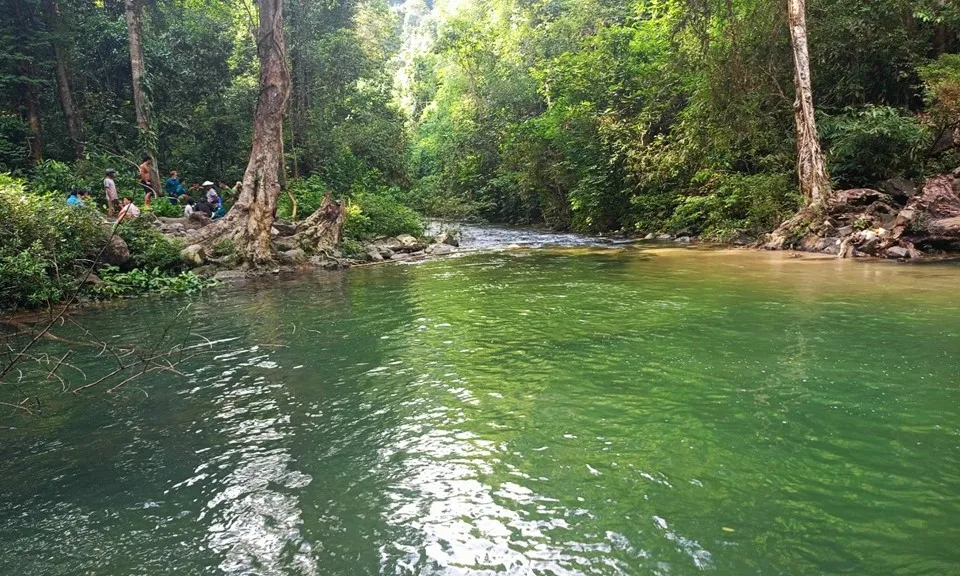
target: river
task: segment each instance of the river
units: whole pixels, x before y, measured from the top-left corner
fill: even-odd
[[[467,230],[467,242],[486,249],[516,244],[541,248],[491,250],[440,260],[227,285],[196,299],[174,330],[208,339],[216,352],[179,367],[184,374],[153,373],[112,394],[94,390],[54,401],[40,417],[11,416],[0,421],[0,575],[375,575],[694,575],[947,575],[960,569],[960,267],[790,258],[788,254],[646,246],[478,228]],[[144,298],[81,314],[82,325],[112,342],[153,341],[188,298]],[[88,378],[104,368],[102,358],[77,359]],[[44,345],[52,355],[65,350],[53,341]]]

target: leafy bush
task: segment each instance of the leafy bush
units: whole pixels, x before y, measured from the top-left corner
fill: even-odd
[[[673,230],[688,229],[692,232],[720,238],[734,230],[741,230],[749,234],[759,234],[774,228],[780,222],[798,209],[803,202],[789,174],[762,174],[754,175],[711,173],[702,175],[703,181],[699,194],[683,198],[667,222],[666,228]]]
[[[23,182],[6,175],[0,175],[0,250],[0,308],[33,307],[62,299],[75,290],[83,274],[103,244],[105,236],[99,217],[89,208],[70,208],[60,197],[31,194],[25,190]]]
[[[329,189],[319,176],[314,175],[304,179],[291,180],[288,187],[288,193],[292,194],[297,204],[297,219],[303,219],[314,213],[320,207],[326,193]],[[284,193],[278,198],[277,209],[277,217],[286,220],[292,219],[293,205],[288,194]]]
[[[879,181],[896,176],[914,177],[922,172],[923,152],[929,147],[931,135],[928,129],[921,125],[917,118],[890,107],[882,106],[869,106],[859,109],[849,109],[841,116],[828,118],[821,123],[821,137],[826,145],[831,174],[843,187],[872,186]]]
[[[8,113],[0,113],[0,171],[22,174],[27,170],[30,162],[30,150],[28,145],[29,131],[27,124],[16,115]]]
[[[72,189],[85,187],[84,182],[75,174],[69,165],[55,160],[46,160],[35,166],[29,181],[29,189],[37,194],[46,195],[61,195],[65,198],[67,193]]]
[[[177,204],[171,204],[166,197],[162,197],[153,201],[148,211],[158,216],[172,218],[178,218],[184,216],[183,208]]]
[[[181,270],[184,264],[179,254],[183,247],[182,243],[170,240],[165,236],[144,217],[122,222],[117,229],[118,235],[126,242],[131,254],[133,267],[151,270],[155,269],[165,272],[176,272]]]
[[[418,214],[395,199],[387,189],[381,189],[378,193],[358,192],[351,195],[344,227],[344,237],[358,240],[364,240],[384,236],[396,236],[402,234],[421,236],[423,232],[423,222]]]
[[[193,294],[218,284],[217,280],[201,277],[190,271],[182,272],[176,275],[168,275],[158,269],[147,270],[135,269],[128,272],[123,272],[115,266],[105,266],[99,270],[99,276],[103,283],[96,286],[93,290],[94,295],[102,297],[114,297],[128,295],[138,295],[148,292],[153,292],[161,294]]]
[[[924,82],[926,90],[926,98],[929,112],[934,123],[939,130],[946,130],[960,126],[960,54],[944,54],[937,60],[919,69],[920,75]]]

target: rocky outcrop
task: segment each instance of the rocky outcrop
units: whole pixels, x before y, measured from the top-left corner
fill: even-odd
[[[122,267],[130,261],[131,255],[128,245],[120,236],[114,234],[108,237],[107,243],[100,258],[100,263],[107,265]]]
[[[883,190],[855,189],[835,192],[828,203],[816,217],[809,211],[804,218],[795,218],[783,226],[768,240],[767,247],[786,248],[837,255],[841,257],[880,257],[902,260],[922,258],[925,254],[960,251],[960,179],[951,174],[929,178],[920,188],[903,179],[894,179],[884,183]]]

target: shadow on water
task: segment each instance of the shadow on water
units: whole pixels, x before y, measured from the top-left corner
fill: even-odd
[[[539,249],[494,252],[413,265],[379,267],[223,288],[194,302],[191,329],[223,349],[188,368],[185,379],[158,374],[111,398],[92,396],[61,405],[50,417],[14,422],[0,433],[0,572],[25,574],[694,574],[708,569],[723,574],[945,574],[957,566],[960,412],[960,303],[951,295],[960,273],[954,266],[916,267],[788,258],[782,254],[624,245],[604,248],[587,242]],[[86,318],[87,328],[124,339],[153,338],[178,302],[144,298]]]

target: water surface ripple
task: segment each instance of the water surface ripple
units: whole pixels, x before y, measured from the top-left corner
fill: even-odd
[[[192,361],[183,378],[159,372],[119,395],[65,400],[38,420],[10,419],[0,433],[0,574],[524,575],[853,574],[864,576],[960,574],[960,301],[954,296],[960,267],[794,260],[776,253],[584,247],[491,253],[407,266],[373,268],[224,288],[195,301],[189,330],[219,343],[217,353]],[[181,301],[145,299],[85,316],[86,328],[119,340],[156,336]]]

